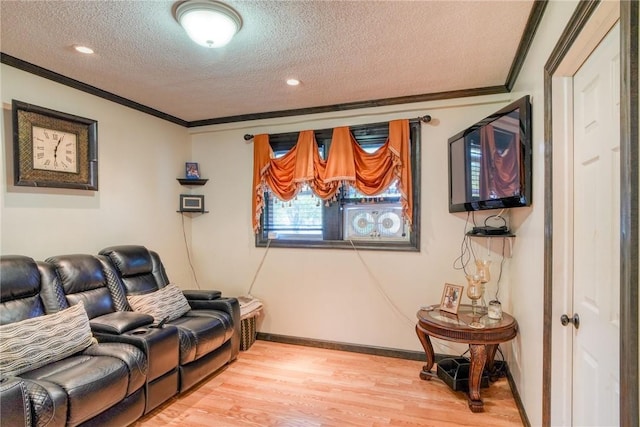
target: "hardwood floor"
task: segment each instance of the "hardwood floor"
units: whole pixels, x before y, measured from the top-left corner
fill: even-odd
[[[233,363],[216,376],[202,383],[185,394],[175,397],[134,424],[135,427],[177,426],[207,426],[224,427],[247,426],[329,426],[333,427],[352,426],[372,427],[385,426],[523,426],[518,411],[505,377],[481,391],[486,412],[474,414],[469,411],[464,393],[453,391],[439,379],[425,381],[418,379],[422,362],[271,342],[258,340]]]

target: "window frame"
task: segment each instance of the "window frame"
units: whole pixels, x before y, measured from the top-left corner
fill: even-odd
[[[342,240],[276,239],[268,240],[265,228],[265,215],[269,206],[265,206],[260,218],[260,230],[255,235],[255,247],[304,248],[341,249],[348,249],[371,250],[420,252],[420,203],[421,185],[420,181],[421,173],[421,123],[420,119],[409,120],[410,136],[410,153],[412,173],[411,172],[413,196],[413,222],[409,240],[405,241],[363,240]],[[388,122],[351,126],[349,128],[356,141],[361,144],[381,141],[385,142],[388,135]],[[297,143],[299,132],[269,134],[269,142],[274,152],[291,149]],[[317,144],[320,149],[327,153],[332,136],[333,129],[322,129],[314,131]],[[342,210],[339,202],[333,202],[326,212],[335,211],[332,215],[339,215],[342,224]],[[327,215],[323,215],[323,222],[327,221]]]

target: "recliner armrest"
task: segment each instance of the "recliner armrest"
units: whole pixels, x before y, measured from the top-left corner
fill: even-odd
[[[187,299],[189,304],[193,310],[217,310],[225,312],[229,314],[235,322],[236,320],[236,312],[237,310],[238,323],[240,318],[239,316],[240,310],[239,301],[235,298],[229,297],[220,298],[211,300],[195,300]]]
[[[153,324],[154,318],[147,314],[136,312],[113,312],[100,316],[96,317],[90,320],[90,324],[92,331],[100,333],[115,334],[119,335],[129,331],[143,326],[147,326]]]
[[[182,290],[183,293],[187,300],[214,300],[218,299],[222,296],[222,292],[217,290]]]
[[[0,405],[2,408],[2,424],[9,426],[32,426],[31,413],[31,407],[24,381],[18,378],[12,377],[0,378]]]

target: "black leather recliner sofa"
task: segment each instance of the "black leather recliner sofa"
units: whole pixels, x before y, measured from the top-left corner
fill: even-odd
[[[51,270],[49,274],[53,285],[63,293],[67,303],[72,306],[82,302],[87,312],[93,334],[101,342],[123,342],[132,344],[142,350],[148,360],[149,366],[146,383],[146,396],[145,413],[149,412],[173,396],[178,392],[178,365],[179,349],[177,328],[169,326],[160,328],[155,326],[153,317],[147,314],[129,311],[125,296],[115,277],[113,267],[105,257],[85,254],[76,254],[51,257],[43,263],[43,267]]]
[[[20,255],[0,256],[0,325],[20,325],[23,320],[42,317],[45,322],[52,317],[67,315],[72,310],[82,313],[88,336],[87,347],[64,358],[15,372],[6,366],[5,353],[0,354],[0,405],[2,409],[1,425],[50,426],[127,426],[178,392],[186,390],[235,359],[239,353],[240,333],[240,309],[236,298],[222,298],[220,291],[186,291],[180,296],[187,301],[185,313],[171,321],[158,323],[152,316],[131,310],[126,296],[148,295],[172,287],[158,255],[141,246],[116,246],[101,251],[102,255],[65,255],[50,257],[44,263]],[[67,329],[50,335],[66,338],[76,332],[70,325]]]
[[[82,307],[69,308],[61,294],[48,282],[48,266],[25,256],[2,256],[0,260],[0,315],[2,356],[1,365],[2,383],[1,391],[2,420],[11,420],[12,425],[57,426],[97,425],[125,426],[132,423],[143,414],[145,403],[145,387],[148,365],[144,353],[134,346],[124,343],[98,343],[93,339]],[[73,330],[70,325],[77,325]]]
[[[223,298],[219,291],[182,291],[191,308],[182,316],[165,324],[177,327],[180,343],[180,351],[179,364],[180,392],[185,391],[209,375],[237,358],[240,346],[240,308],[236,298]],[[143,246],[131,245],[109,247],[101,250],[100,254],[108,257],[114,266],[123,291],[125,295],[143,295],[160,290],[170,284],[166,271],[157,253]]]

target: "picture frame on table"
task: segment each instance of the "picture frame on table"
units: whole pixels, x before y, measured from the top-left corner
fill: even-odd
[[[65,188],[98,191],[97,120],[78,116],[19,101],[14,99],[12,103],[12,110],[14,153],[14,185],[21,186]]]
[[[185,165],[185,177],[188,179],[200,179],[199,165],[195,162],[186,162]]]
[[[444,287],[441,301],[440,306],[440,311],[445,311],[453,314],[457,314],[461,299],[462,299],[464,286],[445,283]]]

